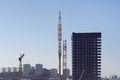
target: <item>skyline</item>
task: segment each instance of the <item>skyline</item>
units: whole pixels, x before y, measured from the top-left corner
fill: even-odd
[[[101,66],[102,76],[115,74],[120,75],[120,68],[119,70],[120,65],[118,61],[119,61],[120,51],[120,36],[119,38],[120,30],[120,22],[119,24],[120,18],[120,1],[118,0],[114,1],[112,0],[108,0],[104,1],[104,0],[99,1],[95,0],[89,1],[90,0],[78,1],[80,0],[72,1],[62,1],[64,0],[59,1],[51,0],[53,1],[43,0],[45,1],[35,0],[23,0],[19,1],[13,0],[0,0],[0,45],[1,43],[0,50],[0,67],[9,66],[15,66],[17,67],[19,63],[18,60],[20,53],[24,53],[26,55],[23,59],[23,64],[24,64],[28,63],[33,65],[38,63],[42,64],[49,69],[50,68],[54,67],[58,69],[58,50],[57,31],[58,23],[59,11],[61,11],[62,27],[62,36],[63,34],[62,40],[66,39],[68,43],[68,61],[68,66],[71,70],[72,65],[71,54],[72,56],[71,49],[71,38],[72,32],[101,32],[102,34],[102,53],[101,51],[102,57],[102,64]]]

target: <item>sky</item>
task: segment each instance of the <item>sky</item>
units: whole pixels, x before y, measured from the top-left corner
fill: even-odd
[[[58,68],[58,44],[57,37],[58,15],[60,10],[62,14],[62,38],[63,40],[67,39],[68,49],[68,62],[67,67],[71,69],[72,65],[72,59],[71,54],[72,56],[71,47],[71,38],[72,32],[101,32],[102,34],[102,61],[101,65],[102,76],[109,76],[113,74],[120,75],[120,61],[119,63],[120,57],[120,36],[119,38],[120,30],[120,0],[68,0],[17,0],[0,0],[0,67],[14,67],[12,66],[18,67],[19,61],[18,63],[18,58],[20,54],[24,53],[25,55],[23,59],[23,64],[30,64],[33,66],[36,64],[43,64],[43,67],[50,69],[53,68]]]

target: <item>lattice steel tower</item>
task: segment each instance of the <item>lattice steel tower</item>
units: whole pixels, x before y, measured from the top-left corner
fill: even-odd
[[[67,40],[64,40],[63,43],[63,76],[64,80],[66,80],[67,74],[66,70],[67,68]]]

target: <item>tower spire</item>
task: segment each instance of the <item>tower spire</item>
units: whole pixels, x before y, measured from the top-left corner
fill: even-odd
[[[61,24],[61,11],[59,11],[59,24]]]
[[[58,53],[59,63],[59,67],[58,71],[59,69],[58,76],[58,80],[62,79],[61,78],[61,51],[62,53],[61,48],[62,35],[62,30],[61,17],[61,12],[59,10],[59,17],[58,30]]]

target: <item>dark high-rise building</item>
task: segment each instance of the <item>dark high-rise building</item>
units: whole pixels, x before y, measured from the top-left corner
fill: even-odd
[[[101,33],[73,33],[72,36],[72,72],[73,80],[79,80],[81,78],[82,78],[81,80],[100,80],[101,76]]]

